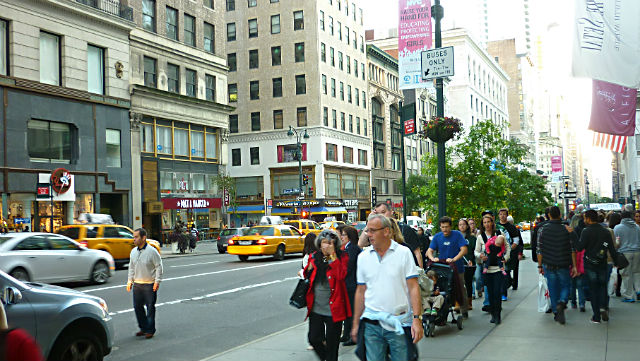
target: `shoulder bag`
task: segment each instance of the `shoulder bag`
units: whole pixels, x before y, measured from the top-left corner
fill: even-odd
[[[307,292],[309,288],[309,283],[310,281],[306,278],[302,279],[299,279],[297,284],[290,298],[289,303],[290,305],[299,309],[303,308],[307,306],[306,297]]]

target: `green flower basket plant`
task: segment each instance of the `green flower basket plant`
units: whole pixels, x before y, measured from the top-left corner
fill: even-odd
[[[462,132],[462,123],[459,119],[451,117],[433,117],[425,122],[424,120],[423,126],[424,130],[423,131],[424,136],[437,143],[442,143],[459,136]]]

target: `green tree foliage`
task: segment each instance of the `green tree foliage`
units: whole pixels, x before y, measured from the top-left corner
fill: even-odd
[[[482,211],[487,209],[495,211],[506,206],[516,221],[532,220],[538,212],[551,204],[551,194],[545,190],[546,181],[541,177],[528,171],[525,157],[530,150],[527,146],[522,145],[513,140],[504,139],[499,127],[488,119],[471,127],[468,135],[454,145],[447,148],[446,158],[447,174],[447,214],[453,218],[470,217],[479,218]],[[423,169],[423,175],[409,186],[408,204],[411,204],[409,199],[418,199],[418,208],[426,210],[429,215],[436,217],[438,203],[437,156],[426,155],[423,159],[426,165]]]

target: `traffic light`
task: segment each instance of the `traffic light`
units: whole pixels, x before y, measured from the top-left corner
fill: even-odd
[[[568,191],[569,189],[569,182],[570,181],[566,180],[564,182],[565,191]]]
[[[571,211],[575,211],[576,207],[576,205],[573,201],[569,206],[569,207]]]
[[[308,214],[309,215],[307,211],[302,211],[301,216],[301,218],[308,218]]]
[[[308,192],[308,197],[311,198],[313,197],[313,193],[314,191],[313,187],[309,187]]]
[[[308,185],[309,181],[309,176],[305,174],[304,176],[303,174],[303,180],[302,184],[304,185]]]

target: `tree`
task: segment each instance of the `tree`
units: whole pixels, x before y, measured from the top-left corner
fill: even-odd
[[[428,177],[424,175],[414,174],[410,174],[406,181],[407,193],[407,215],[409,215],[414,211],[421,211],[420,200],[419,195],[411,191],[414,187],[419,186],[426,183]],[[402,180],[398,178],[395,182],[398,188],[402,193],[405,190],[402,187]]]
[[[446,156],[447,178],[447,214],[455,219],[463,217],[479,217],[482,211],[487,209],[495,211],[506,206],[515,219],[532,220],[538,211],[551,204],[551,195],[545,189],[546,181],[541,177],[528,171],[525,157],[530,149],[514,140],[504,139],[500,127],[488,119],[471,127],[468,135],[452,146],[448,147]],[[422,179],[422,183],[408,188],[413,197],[419,199],[419,207],[425,209],[432,216],[437,214],[438,193],[437,188],[437,156],[425,155]]]
[[[221,170],[220,173],[213,178],[212,181],[224,194],[225,189],[229,196],[229,205],[228,209],[235,210],[237,209],[237,194],[236,179],[228,175],[228,174]]]

